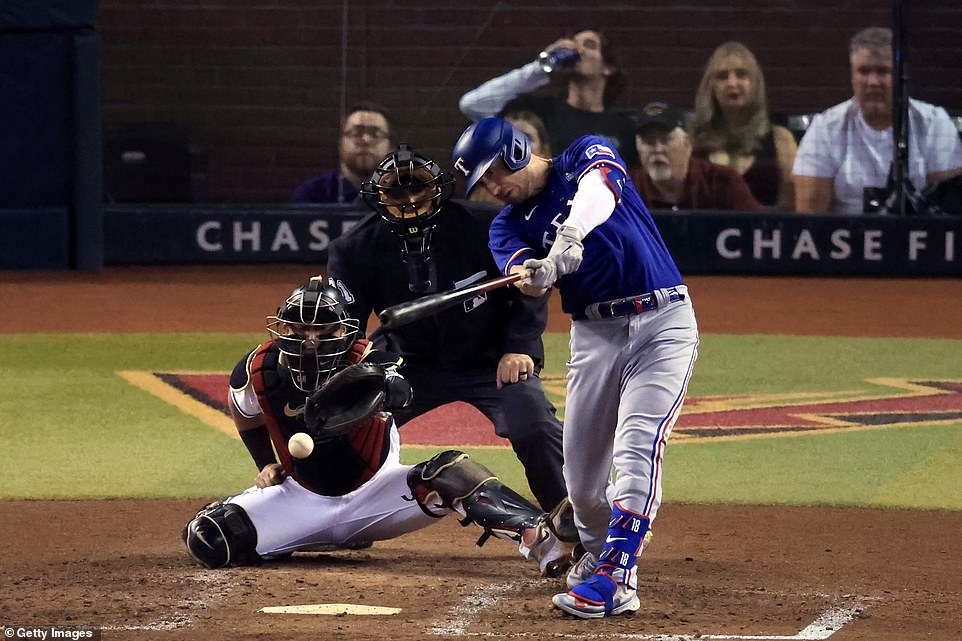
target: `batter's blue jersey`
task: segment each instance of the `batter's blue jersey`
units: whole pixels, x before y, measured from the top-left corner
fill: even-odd
[[[493,221],[490,229],[489,246],[499,267],[506,273],[529,258],[543,258],[554,241],[557,231],[567,220],[579,180],[591,170],[600,169],[617,201],[613,213],[606,221],[589,232],[584,240],[584,258],[579,270],[557,280],[564,312],[580,315],[589,304],[643,294],[654,290],[683,284],[682,278],[648,210],[630,179],[624,161],[604,139],[596,136],[584,136],[555,158],[544,189],[523,203],[506,206]]]

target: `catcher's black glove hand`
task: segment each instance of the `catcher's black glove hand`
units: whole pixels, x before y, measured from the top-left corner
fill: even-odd
[[[347,434],[356,427],[366,422],[385,407],[385,383],[386,373],[383,367],[375,364],[360,363],[348,367],[332,376],[323,386],[309,396],[306,402],[304,418],[307,429],[316,440],[323,441]]]

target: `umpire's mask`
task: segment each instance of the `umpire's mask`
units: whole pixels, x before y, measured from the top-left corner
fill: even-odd
[[[432,232],[436,224],[435,218],[442,207],[442,200],[449,196],[454,182],[453,175],[442,171],[435,162],[416,153],[407,144],[402,143],[382,160],[370,179],[362,184],[361,193],[366,203],[390,225],[392,231],[400,240],[402,257],[409,268],[409,285],[412,291],[423,292],[432,288],[430,243]]]

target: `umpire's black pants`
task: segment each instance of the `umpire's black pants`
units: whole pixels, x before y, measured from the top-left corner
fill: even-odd
[[[435,369],[412,364],[404,364],[400,371],[414,389],[414,399],[410,407],[391,411],[399,427],[414,418],[447,403],[462,401],[474,406],[493,422],[497,435],[509,439],[518,458],[524,467],[530,489],[544,510],[549,512],[566,494],[562,470],[562,426],[556,415],[556,409],[546,397],[538,377],[497,389],[495,371],[466,374],[462,373],[440,372]]]

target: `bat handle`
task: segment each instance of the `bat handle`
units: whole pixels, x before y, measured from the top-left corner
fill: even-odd
[[[519,281],[525,280],[529,278],[533,275],[533,270],[529,269],[522,269],[508,275],[503,278],[503,283],[508,284],[512,284]]]

